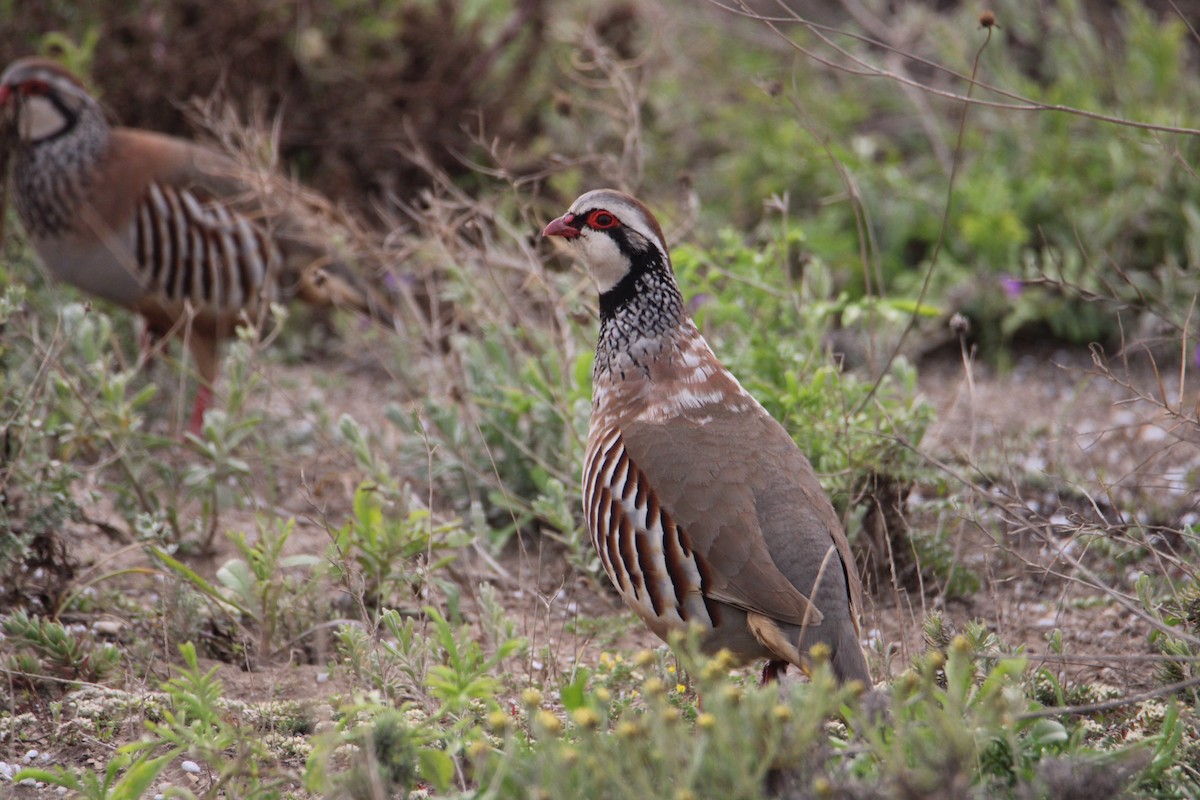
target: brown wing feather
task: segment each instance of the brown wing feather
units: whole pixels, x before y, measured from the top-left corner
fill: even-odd
[[[697,552],[714,568],[710,596],[736,606],[793,624],[813,626],[823,617],[841,619],[850,614],[847,591],[853,596],[853,569],[821,569],[833,547],[840,562],[852,563],[837,518],[806,459],[783,429],[761,409],[733,413],[716,406],[706,406],[702,411],[661,422],[628,421],[620,427],[631,457],[647,475],[662,503],[688,533]],[[809,598],[813,599],[819,614],[809,612]]]

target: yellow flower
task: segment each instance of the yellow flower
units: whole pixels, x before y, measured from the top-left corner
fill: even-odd
[[[527,706],[540,706],[544,697],[541,692],[534,688],[528,688],[522,692],[522,702]]]
[[[666,689],[664,682],[660,679],[655,677],[645,681],[643,687],[647,695],[652,697],[662,694]]]
[[[591,729],[596,727],[599,723],[600,719],[598,714],[593,709],[587,708],[578,708],[572,714],[572,718],[576,725],[582,728]]]
[[[633,738],[641,733],[641,729],[639,725],[632,721],[624,720],[617,724],[616,733],[620,738]]]
[[[597,699],[604,703],[608,703],[611,700],[612,696],[611,692],[605,687],[598,687],[594,693]]]
[[[723,648],[714,656],[714,661],[722,667],[726,671],[734,668],[737,664],[737,657],[727,648]]]
[[[687,688],[683,683],[677,683],[675,687],[675,691],[681,694],[685,692]]]
[[[635,656],[635,664],[639,667],[645,668],[651,665],[655,659],[655,655],[651,650],[643,649],[638,652]]]
[[[488,715],[487,720],[489,727],[497,731],[502,731],[506,730],[509,724],[509,716],[501,710],[494,710]]]
[[[560,719],[551,712],[547,710],[540,710],[536,716],[536,722],[539,727],[552,735],[556,735],[562,730],[562,723]]]
[[[787,705],[776,705],[772,710],[773,717],[782,722],[788,722],[792,717],[792,711]]]
[[[714,714],[707,712],[702,712],[697,717],[696,723],[701,729],[708,730],[715,728],[717,720]]]

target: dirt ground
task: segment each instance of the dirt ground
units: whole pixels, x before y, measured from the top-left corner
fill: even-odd
[[[939,609],[955,627],[979,619],[1008,647],[1022,646],[1030,657],[1070,677],[1107,683],[1123,693],[1146,687],[1154,680],[1149,625],[1126,599],[1139,572],[1177,575],[1169,530],[1197,522],[1199,506],[1194,488],[1200,471],[1200,426],[1182,423],[1154,401],[1161,396],[1194,421],[1200,387],[1195,368],[1181,375],[1179,354],[1158,353],[1158,373],[1149,359],[1141,356],[1105,375],[1087,350],[1039,349],[1019,354],[1006,370],[975,364],[969,373],[954,354],[920,364],[920,391],[938,414],[919,449],[945,468],[945,497],[933,486],[919,486],[907,500],[910,526],[941,526],[957,563],[980,579],[980,592],[947,600],[935,579],[920,587],[877,586],[867,600],[863,630],[877,681],[899,673],[922,648],[922,618]],[[398,452],[403,432],[384,419],[385,404],[408,402],[386,371],[366,360],[338,359],[334,365],[265,365],[263,402],[295,457],[290,473],[274,477],[279,490],[253,508],[226,512],[221,527],[250,532],[261,512],[298,517],[290,546],[299,552],[323,554],[330,540],[325,521],[338,525],[348,512],[360,471],[347,450],[305,419],[311,408],[335,421],[344,411],[380,436],[379,453]],[[522,678],[530,684],[552,686],[577,663],[594,665],[603,651],[629,653],[661,644],[623,608],[611,588],[569,567],[560,544],[526,534],[495,560],[479,550],[465,552],[451,569],[463,588],[466,609],[480,581],[495,584],[518,631],[532,642]],[[324,699],[346,690],[342,676],[330,673],[320,652],[316,664],[262,663],[251,671],[216,662],[228,697],[246,702],[302,700],[312,705],[317,724],[331,712]],[[0,760],[19,768],[30,748],[57,764],[103,764],[113,745],[85,740],[66,748],[42,707],[23,744],[0,743]],[[147,563],[138,546],[116,542],[86,524],[66,532],[82,564],[105,570]],[[1116,561],[1092,553],[1125,544],[1131,507],[1142,525],[1162,527],[1162,551],[1144,547],[1137,557]],[[114,687],[136,694],[151,692],[171,673],[166,652],[147,674]],[[131,637],[154,636],[127,619],[108,615],[121,646],[132,646]],[[129,585],[127,595],[153,604],[163,584],[154,579]],[[235,551],[220,536],[216,555],[193,565],[208,576]],[[1061,629],[1066,657],[1050,655],[1046,637]],[[113,514],[102,499],[87,511],[94,521]],[[142,720],[134,715],[125,726],[129,740],[139,735]],[[996,509],[1023,507],[1023,526]],[[181,773],[167,776],[179,783],[194,779]],[[30,788],[15,796],[41,796]],[[1093,533],[1099,519],[1105,534]]]

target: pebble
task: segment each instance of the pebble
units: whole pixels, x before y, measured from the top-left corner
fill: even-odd
[[[0,780],[11,781],[14,773],[13,767],[6,762],[0,761]]]
[[[201,768],[196,762],[188,760],[182,761],[181,767],[184,771],[193,774],[197,774],[201,772]]]
[[[39,754],[39,751],[35,749],[31,749],[26,753],[24,757],[24,761],[30,762],[37,758]]]
[[[93,630],[96,634],[105,636],[116,637],[121,631],[124,626],[122,622],[115,620],[100,620],[93,623]]]

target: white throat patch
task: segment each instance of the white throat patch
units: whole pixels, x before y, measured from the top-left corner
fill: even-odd
[[[60,110],[52,103],[44,97],[38,96],[32,96],[22,100],[19,124],[19,134],[23,140],[28,142],[37,141],[53,135],[61,131],[67,122]]]
[[[631,263],[611,236],[603,232],[584,227],[579,236],[574,241],[582,258],[587,266],[600,294],[604,294],[616,286],[631,269]]]

